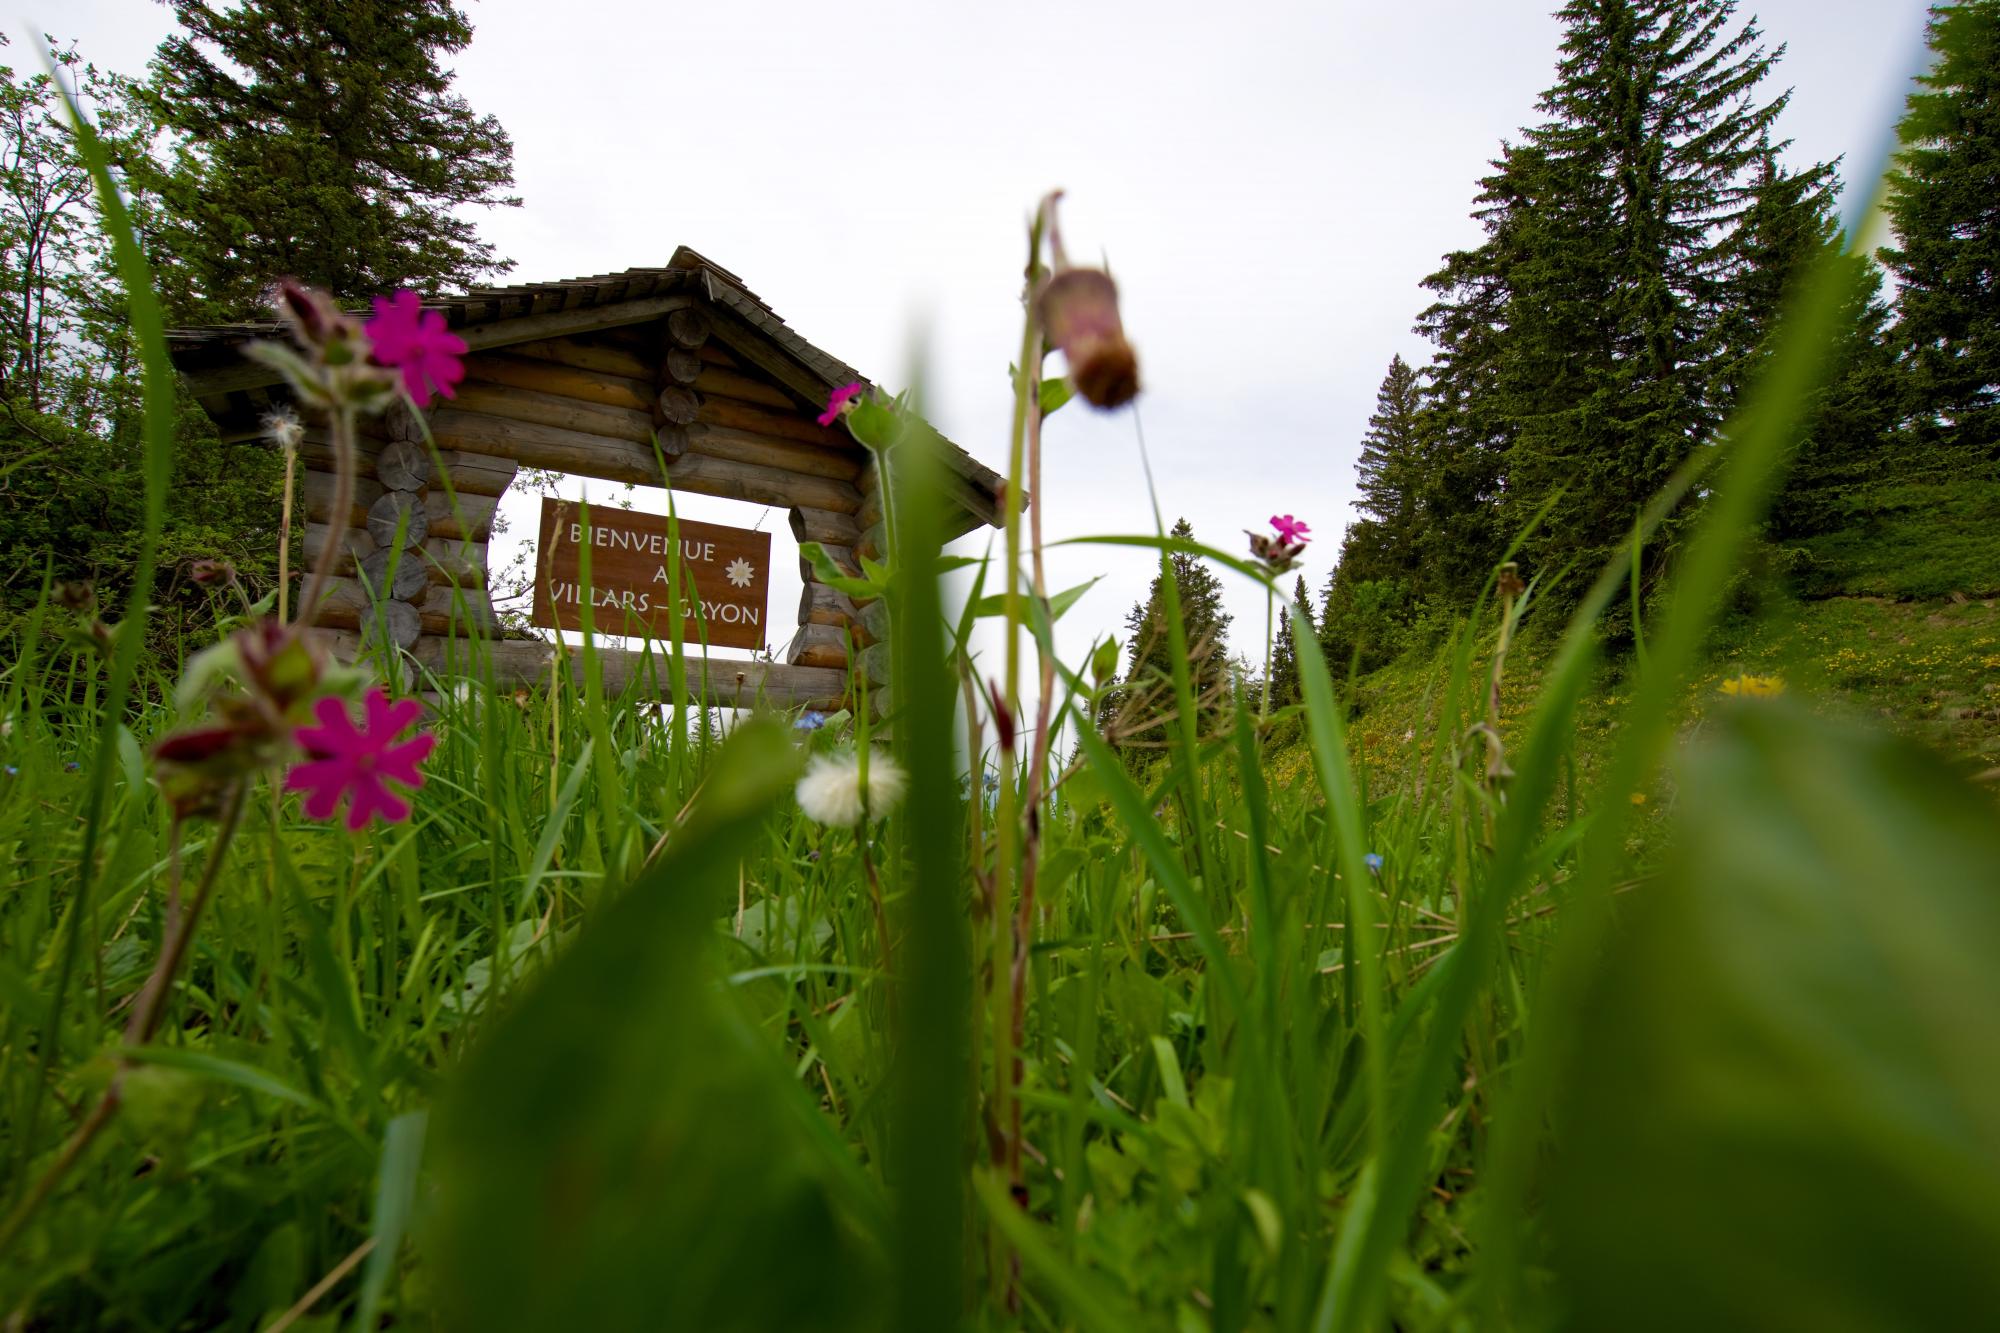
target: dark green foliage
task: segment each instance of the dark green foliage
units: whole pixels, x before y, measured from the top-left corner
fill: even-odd
[[[1503,528],[1516,529],[1551,498],[1555,508],[1526,549],[1536,569],[1596,568],[1628,531],[1638,510],[1700,441],[1710,438],[1735,400],[1740,368],[1762,345],[1770,324],[1755,300],[1766,278],[1744,262],[1753,239],[1744,224],[1774,172],[1769,132],[1786,99],[1752,100],[1776,57],[1762,49],[1754,23],[1733,31],[1731,0],[1573,0],[1560,13],[1566,29],[1556,84],[1540,100],[1545,119],[1505,152],[1484,187],[1489,243],[1470,256],[1456,256],[1427,284],[1450,300],[1470,272],[1499,287],[1501,325],[1477,370],[1491,379],[1476,387],[1511,424],[1504,455]],[[1821,167],[1803,176],[1800,190],[1825,192],[1831,172]],[[1450,322],[1437,311],[1426,322]]]
[[[1172,711],[1171,652],[1162,597],[1162,576],[1155,575],[1145,601],[1133,607],[1126,620],[1131,655],[1128,670],[1119,687],[1107,693],[1100,720],[1108,725],[1107,733],[1120,744],[1158,744],[1167,733],[1156,719]],[[1223,610],[1220,581],[1196,556],[1174,552],[1168,557],[1178,592],[1189,655],[1193,690],[1204,722],[1211,721],[1226,703],[1229,660],[1227,631],[1232,617]],[[1174,524],[1170,537],[1193,541],[1192,527],[1184,517]]]
[[[1899,421],[1905,377],[1897,366],[1888,324],[1889,310],[1880,297],[1881,271],[1866,258],[1843,258],[1839,262],[1850,291],[1831,381],[1818,392],[1801,431],[1785,486],[1773,504],[1770,531],[1781,544],[1864,525],[1880,504],[1883,490],[1904,486],[1928,470]]]
[[[1396,354],[1378,390],[1376,410],[1371,417],[1356,466],[1359,498],[1354,506],[1384,528],[1384,539],[1405,565],[1415,566],[1424,504],[1430,490],[1423,452],[1422,393],[1418,372]]]
[[[1281,613],[1275,630],[1270,669],[1270,704],[1275,708],[1301,702],[1297,655],[1293,642],[1291,621]],[[1292,608],[1308,627],[1316,626],[1316,619],[1305,580],[1302,575],[1296,579]]]
[[[2000,2],[1967,0],[1932,7],[1929,32],[1937,63],[1912,95],[1899,129],[1902,145],[1887,204],[1899,242],[1882,253],[1898,284],[1898,336],[1911,373],[1911,409],[1920,445],[1940,462],[1989,466],[2000,457]]]
[[[1344,537],[1339,560],[1324,586],[1316,631],[1321,652],[1336,675],[1343,675],[1351,666],[1365,672],[1394,659],[1406,647],[1404,631],[1415,608],[1410,579],[1394,572],[1381,526],[1365,520],[1351,524]]]
[[[153,241],[175,262],[172,286],[190,320],[232,319],[260,313],[273,280],[290,275],[351,302],[404,286],[427,292],[468,284],[509,267],[455,208],[518,204],[501,193],[512,184],[511,140],[495,119],[477,115],[451,87],[453,73],[440,62],[466,47],[473,31],[466,15],[445,0],[258,0],[225,7],[202,0],[170,0],[183,30],[164,42],[154,62],[148,100],[179,140],[169,162],[139,164],[142,180],[162,194],[168,210]]]

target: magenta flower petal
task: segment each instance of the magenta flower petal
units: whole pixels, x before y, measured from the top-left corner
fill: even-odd
[[[1301,546],[1309,541],[1310,525],[1287,514],[1271,516],[1270,523],[1282,542],[1288,545]]]
[[[437,738],[429,733],[423,733],[404,743],[385,749],[378,760],[377,769],[384,777],[412,788],[423,786],[424,778],[418,767],[434,748]]]
[[[296,737],[301,745],[317,754],[339,753],[352,745],[358,735],[342,701],[336,698],[326,697],[317,701],[314,710],[321,724],[317,727],[302,727],[297,730]]]
[[[421,704],[415,699],[392,700],[381,690],[371,690],[365,702],[367,732],[394,736],[412,725],[421,714]]]
[[[464,340],[449,330],[447,318],[439,311],[424,310],[418,294],[404,289],[391,297],[373,299],[374,316],[365,325],[375,363],[398,370],[413,402],[420,407],[428,406],[434,392],[448,398],[456,395],[452,387],[464,377],[461,359],[469,349]]]
[[[865,392],[865,386],[859,382],[852,382],[833,390],[828,400],[827,409],[817,418],[819,426],[826,427],[833,425],[849,402]]]
[[[310,819],[331,819],[345,797],[347,827],[358,831],[378,815],[391,823],[409,818],[411,805],[385,783],[384,778],[410,788],[423,785],[419,766],[435,746],[435,737],[426,732],[399,743],[395,737],[416,721],[422,707],[413,700],[392,701],[380,688],[371,690],[364,703],[365,728],[357,729],[343,701],[324,697],[314,706],[321,726],[300,728],[295,736],[313,757],[295,766],[286,777],[286,790],[306,792],[303,808]]]
[[[398,823],[410,815],[410,804],[393,794],[379,778],[371,774],[352,788],[346,823],[351,832],[364,828],[378,813],[386,822]]]
[[[329,759],[308,762],[296,766],[287,774],[285,790],[306,792],[302,808],[310,819],[328,819],[333,816],[341,795],[352,775],[351,767],[346,761]]]

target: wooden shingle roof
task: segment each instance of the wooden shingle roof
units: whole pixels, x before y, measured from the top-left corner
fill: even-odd
[[[850,382],[872,383],[867,377],[796,333],[734,273],[685,246],[676,249],[667,265],[580,278],[477,289],[424,302],[427,309],[439,310],[473,351],[650,321],[697,298],[722,318],[738,320],[774,353],[761,367],[804,397],[823,400],[829,390]],[[265,388],[279,382],[276,372],[241,355],[246,342],[279,336],[283,329],[274,319],[168,330],[168,352],[198,398],[212,404],[236,392]],[[996,507],[1005,479],[946,440],[945,459],[949,467]]]

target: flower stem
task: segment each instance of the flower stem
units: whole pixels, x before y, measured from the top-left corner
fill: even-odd
[[[297,450],[288,444],[284,448],[285,469],[281,515],[278,579],[278,619],[281,624],[289,619],[289,559],[290,537],[295,495]]]
[[[309,624],[317,610],[319,599],[340,553],[345,550],[345,535],[349,527],[355,487],[356,457],[354,408],[344,403],[337,403],[330,411],[330,431],[335,459],[335,487],[327,540],[316,561],[299,604],[297,624]]]

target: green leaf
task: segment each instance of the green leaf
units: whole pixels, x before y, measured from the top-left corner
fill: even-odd
[[[1967,1311],[1994,1307],[2000,1233],[2000,967],[2000,829],[1992,803],[1918,748],[1767,703],[1736,708],[1687,766],[1677,855],[1664,882],[1636,894],[1595,979],[1557,1102],[1560,1143],[1551,1210],[1576,1327],[1837,1330],[1963,1327]]]
[[[364,1269],[353,1327],[359,1333],[373,1333],[377,1328],[376,1314],[391,1276],[396,1271],[397,1257],[415,1203],[428,1113],[419,1111],[404,1114],[389,1122],[384,1139],[377,1178],[373,1237],[375,1244]]]
[[[885,594],[886,588],[872,579],[858,578],[843,572],[826,554],[820,543],[803,542],[798,545],[800,554],[812,568],[818,581],[850,596],[866,599],[879,598]]]
[[[722,745],[693,814],[657,859],[608,905],[473,1054],[438,1106],[434,1145],[439,1185],[432,1253],[454,1326],[498,1331],[560,1328],[867,1329],[878,1328],[887,1285],[881,1243],[885,1203],[764,1032],[745,1020],[736,991],[713,984],[714,922],[734,899],[739,864],[760,851],[765,820],[788,794],[798,760],[786,734],[776,723],[751,720]]]

